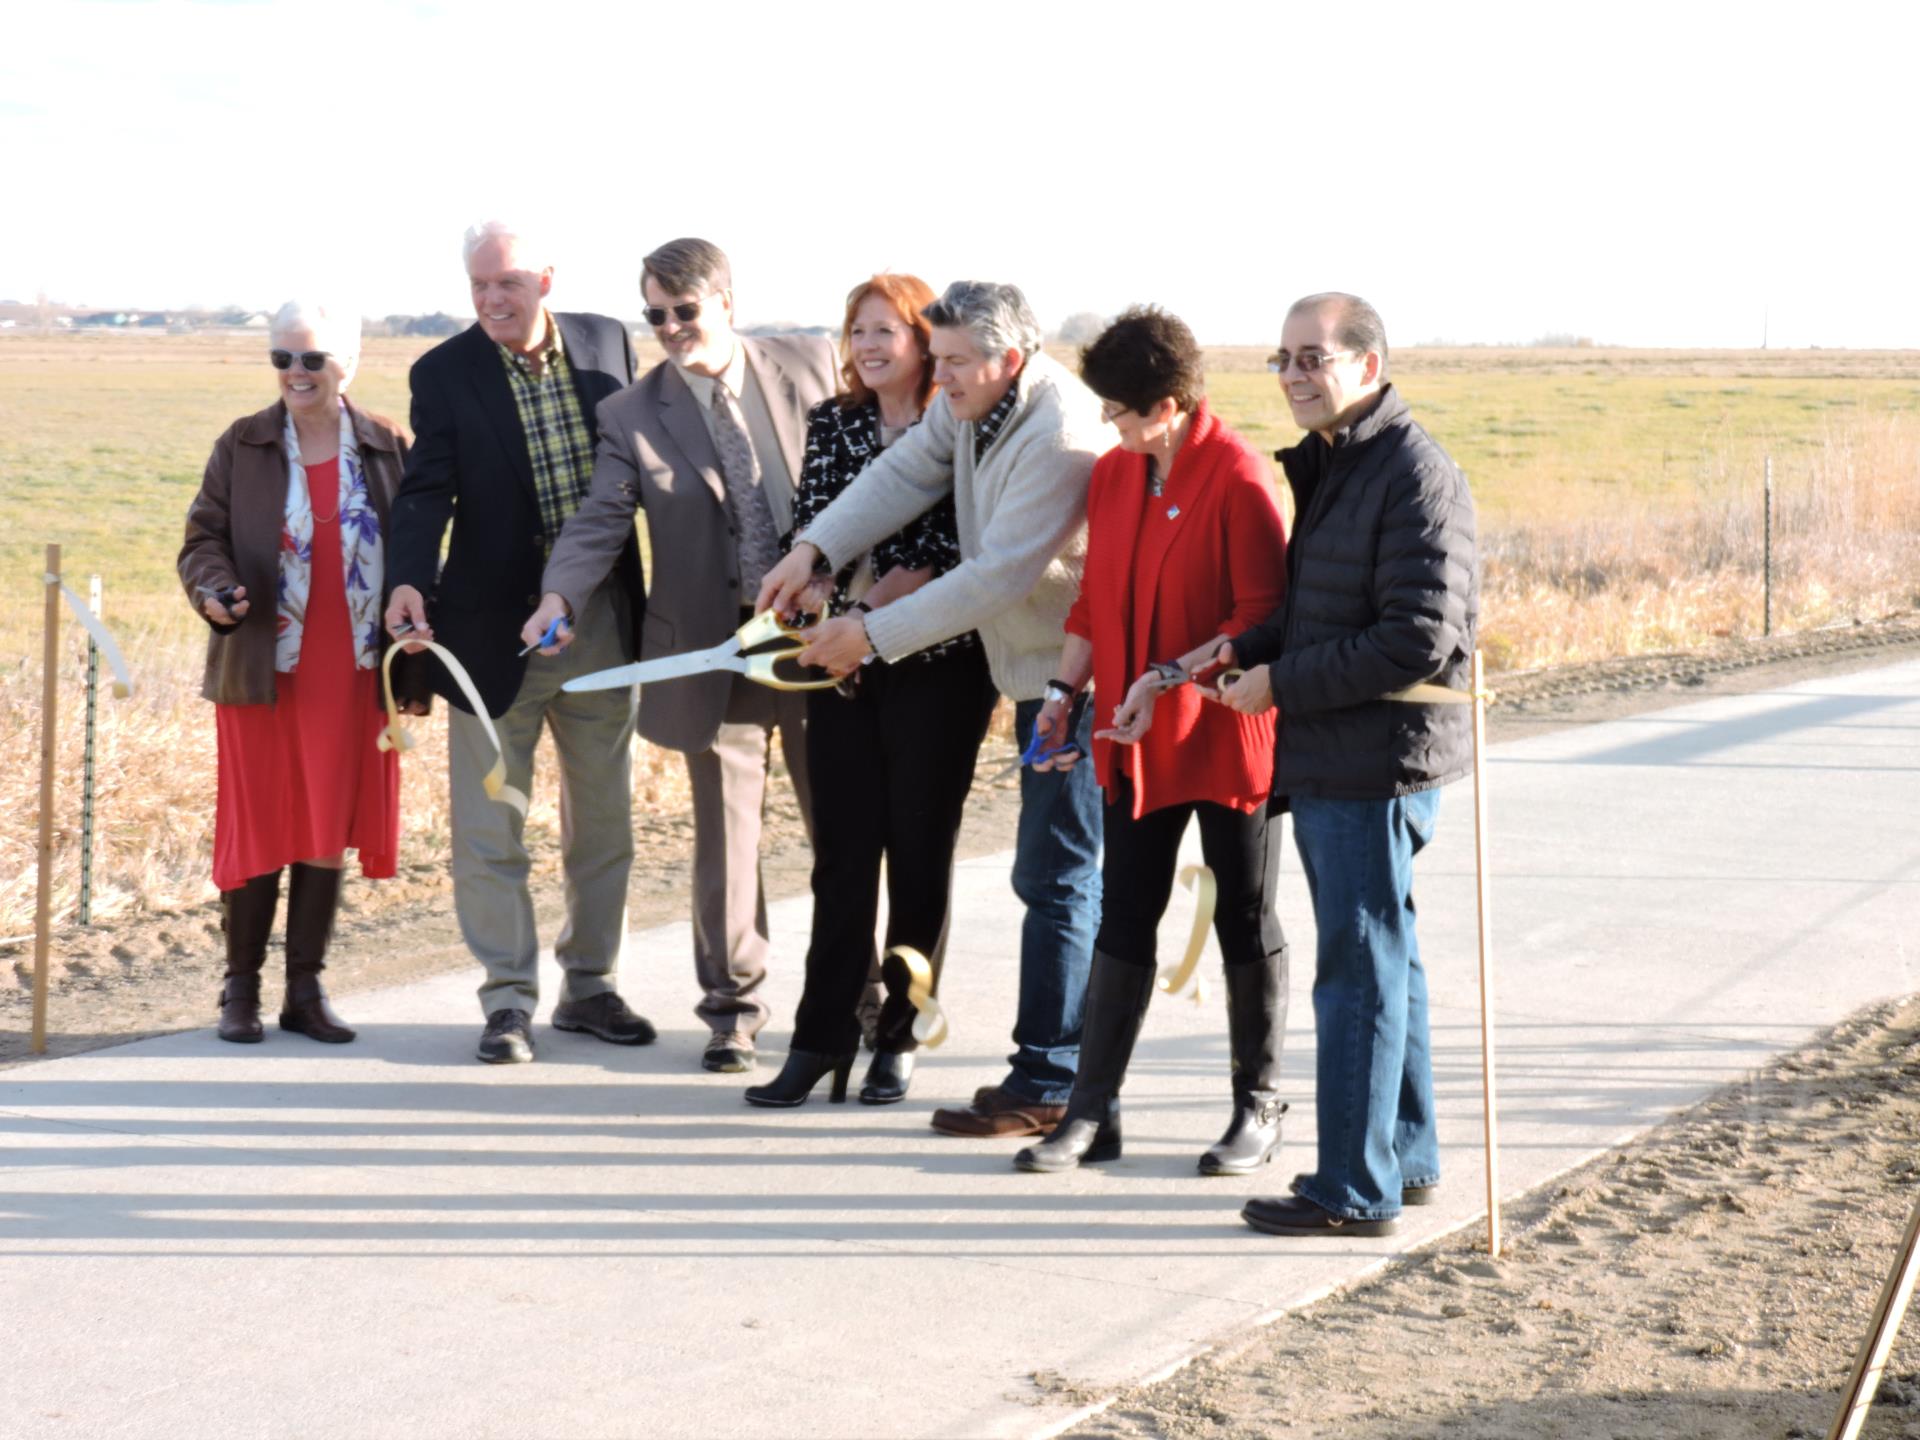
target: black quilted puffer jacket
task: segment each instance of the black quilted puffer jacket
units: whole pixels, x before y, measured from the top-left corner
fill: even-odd
[[[1267,663],[1280,715],[1274,788],[1277,798],[1298,794],[1351,799],[1390,798],[1446,784],[1471,768],[1471,711],[1467,705],[1410,704],[1381,698],[1416,683],[1429,681],[1469,689],[1479,607],[1474,508],[1465,477],[1442,448],[1412,419],[1405,401],[1390,384],[1372,409],[1328,443],[1316,433],[1278,456],[1295,497],[1295,519],[1288,548],[1289,585],[1281,611],[1235,641],[1236,657],[1244,665]]]

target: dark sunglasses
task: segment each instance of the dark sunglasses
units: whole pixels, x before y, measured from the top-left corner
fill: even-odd
[[[1353,352],[1305,350],[1297,353],[1292,353],[1284,349],[1279,349],[1267,358],[1268,371],[1284,375],[1290,367],[1296,368],[1303,374],[1317,373],[1327,364],[1337,359],[1351,356]]]
[[[331,352],[313,350],[296,353],[281,349],[271,349],[268,355],[274,368],[284,371],[289,370],[297,359],[303,368],[310,372],[318,372],[322,370]]]
[[[699,317],[708,295],[696,301],[678,303],[668,307],[646,306],[642,314],[649,325],[656,328],[665,324],[669,313],[682,324],[689,324]]]

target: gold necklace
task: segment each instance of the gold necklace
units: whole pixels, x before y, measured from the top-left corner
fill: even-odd
[[[336,482],[335,505],[333,512],[323,516],[318,513],[317,506],[314,505],[311,487],[309,482],[309,506],[316,524],[332,523],[337,519],[339,512],[339,496]]]

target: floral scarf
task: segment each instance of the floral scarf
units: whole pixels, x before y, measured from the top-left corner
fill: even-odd
[[[350,413],[342,400],[339,451],[338,515],[346,598],[358,669],[374,669],[384,648],[380,625],[380,605],[384,574],[382,535],[354,438]],[[290,470],[279,555],[276,672],[287,673],[297,671],[310,588],[314,523],[313,507],[293,419],[288,414],[283,437]]]

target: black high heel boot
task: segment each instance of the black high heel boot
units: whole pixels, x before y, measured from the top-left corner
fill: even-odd
[[[303,1034],[322,1043],[343,1044],[355,1040],[356,1032],[341,1021],[328,1004],[320,978],[329,944],[342,882],[341,869],[295,863],[289,883],[286,934],[286,990],[278,1025],[284,1031]]]
[[[1228,1007],[1234,1112],[1226,1133],[1199,1158],[1198,1171],[1206,1176],[1244,1176],[1258,1173],[1280,1150],[1282,1121],[1289,1107],[1278,1097],[1280,1058],[1285,1028],[1289,954],[1284,943],[1277,952],[1256,960],[1224,967]]]
[[[1096,950],[1090,973],[1079,1065],[1065,1116],[1045,1140],[1020,1150],[1014,1160],[1020,1170],[1050,1173],[1120,1158],[1122,1150],[1118,1094],[1152,995],[1156,974],[1154,966],[1129,964]]]
[[[833,1074],[833,1084],[829,1099],[831,1103],[845,1103],[854,1054],[829,1055],[791,1048],[780,1072],[772,1081],[762,1085],[747,1087],[743,1094],[748,1104],[768,1108],[792,1108],[804,1104],[818,1081],[829,1073]]]
[[[242,887],[222,893],[222,921],[226,944],[226,971],[222,987],[217,1033],[221,1040],[236,1043],[258,1043],[264,1039],[259,1010],[261,977],[278,901],[280,870],[250,878]]]

